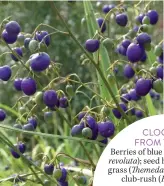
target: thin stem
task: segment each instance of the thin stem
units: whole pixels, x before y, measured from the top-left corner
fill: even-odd
[[[54,2],[50,2],[52,10],[53,8],[54,10],[57,14],[68,31],[70,35],[72,38],[81,49],[86,55],[95,67],[97,70],[100,76],[109,92],[111,96],[118,108],[118,109],[122,115],[127,121],[128,123],[132,123],[131,122],[127,116],[122,109],[117,101],[117,100],[114,95],[111,88],[110,89],[110,84],[109,86],[108,82],[104,76],[104,75],[99,66],[88,53],[79,42],[76,38],[72,32],[69,28],[67,24],[63,18],[60,14],[57,8],[56,7]]]

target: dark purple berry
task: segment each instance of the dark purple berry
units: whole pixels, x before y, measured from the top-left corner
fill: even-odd
[[[150,19],[150,24],[154,25],[155,24],[159,21],[158,20],[159,16],[156,10],[149,10],[147,14],[147,15]]]
[[[131,98],[131,100],[136,101],[138,101],[140,98],[139,94],[138,96],[135,89],[131,89],[129,92],[129,94]]]
[[[136,117],[139,118],[143,118],[143,112],[140,110],[136,110],[135,113]]]
[[[147,59],[147,55],[145,51],[141,59],[140,60],[141,62],[145,62]]]
[[[125,64],[124,71],[123,72],[125,77],[129,79],[133,77],[135,74],[135,72],[131,66],[132,65],[127,64],[126,66]]]
[[[145,15],[146,14],[142,14],[142,12],[140,15],[136,17],[136,21],[138,21],[141,25],[142,23],[142,21]]]
[[[57,181],[61,182],[65,182],[67,177],[67,170],[65,168],[61,168],[62,174],[61,178]]]
[[[141,44],[143,47],[144,44],[151,43],[151,37],[146,33],[140,33],[136,38],[136,39],[140,46]]]
[[[25,144],[20,142],[17,146],[17,147],[22,154],[26,151],[26,145]]]
[[[99,48],[100,43],[99,40],[93,39],[88,39],[85,43],[85,47],[87,51],[92,53],[96,52]]]
[[[13,151],[15,150],[11,148],[10,151],[13,157],[17,159],[21,157],[20,156],[17,152]],[[18,147],[17,143],[16,145],[14,145],[15,148],[19,148]]]
[[[156,100],[160,100],[160,94],[159,93],[155,93],[155,95],[154,99]]]
[[[24,46],[27,50],[29,45],[29,44],[32,39],[30,38],[26,38],[24,41]]]
[[[115,128],[114,124],[110,121],[106,121],[104,122],[100,122],[102,123],[98,124],[98,131],[100,134],[102,136],[106,138],[110,137],[114,134],[115,130]]]
[[[106,28],[106,24],[103,18],[97,18],[96,20],[99,26],[100,29],[102,27],[101,31],[102,33],[105,32]]]
[[[105,140],[99,141],[104,144],[108,144],[108,139],[107,138],[103,139]]]
[[[135,32],[138,32],[139,28],[139,27],[135,25],[133,28],[134,33]]]
[[[47,31],[37,31],[35,35],[35,39],[39,41],[40,42],[44,42],[48,47],[50,43],[50,36],[49,36]]]
[[[49,175],[52,175],[54,170],[54,165],[52,164],[45,164],[44,167],[44,172]]]
[[[128,19],[127,15],[124,13],[119,13],[121,14],[117,14],[115,19],[116,19],[117,24],[124,27],[127,25]]]
[[[158,57],[157,58],[158,62],[162,64],[164,63],[163,60],[163,51],[162,54]]]
[[[59,107],[63,108],[67,108],[68,106],[68,99],[65,97],[61,97],[59,100]]]
[[[10,79],[12,72],[10,66],[6,65],[1,67],[0,68],[0,79],[4,81],[8,81]]]
[[[20,57],[24,56],[23,55],[22,49],[18,47],[13,50],[19,57]],[[19,59],[13,54],[11,54],[11,58],[15,61],[19,61]]]
[[[80,125],[74,125],[71,130],[71,134],[72,136],[76,136],[81,135],[82,131],[83,128],[85,128]]]
[[[157,69],[157,77],[163,79],[163,66],[158,66]]]
[[[14,35],[18,35],[21,29],[20,30],[20,25],[15,21],[12,21],[8,22],[5,26],[5,28],[8,34]]]
[[[21,88],[22,78],[18,78],[20,79],[15,79],[14,82],[14,86],[17,91],[21,91],[22,89]]]
[[[133,63],[136,62],[140,61],[141,57],[142,58],[144,50],[143,49],[139,44],[135,44],[133,43],[128,46],[126,55],[127,55],[129,61]]]
[[[93,129],[98,126],[97,125],[96,121],[93,117],[89,115],[90,116],[86,116],[85,120],[87,125],[89,126],[89,128]]]
[[[127,49],[128,47],[131,43],[132,42],[128,39],[124,39],[121,44],[122,44],[123,47]]]
[[[21,87],[21,88],[24,93],[25,94],[29,96],[31,96],[31,95],[35,94],[36,90],[36,83],[34,79],[30,78],[25,78],[22,80]]]
[[[119,108],[113,108],[112,111],[115,117],[119,119],[123,116],[122,115],[118,109]],[[127,108],[125,104],[123,103],[121,103],[119,104],[121,108],[123,111],[123,112],[127,111]]]
[[[4,110],[0,109],[0,121],[2,121],[6,118],[6,114]]]
[[[35,130],[37,126],[37,119],[34,117],[30,117],[32,118],[28,118],[28,123],[31,123],[33,126]]]
[[[61,182],[60,181],[58,182],[60,186],[68,186],[68,182],[67,181]]]
[[[127,94],[123,94],[121,95],[121,99],[124,103],[128,103],[131,99],[131,98],[130,94],[126,93]]]
[[[17,39],[17,35],[12,35],[8,34],[6,30],[5,29],[2,33],[2,35],[1,35],[4,40],[7,44],[11,44],[15,43]]]
[[[81,121],[81,120],[85,115],[86,117],[86,112],[80,112],[78,115],[78,120]]]
[[[46,69],[47,69],[50,64],[50,60],[51,62],[49,55],[47,53],[43,52],[44,53],[38,53],[31,55],[29,61],[30,59],[30,65],[33,71],[41,72],[42,71]]]
[[[120,45],[117,46],[117,52],[122,55],[125,56],[126,56],[127,49],[120,44]]]
[[[102,9],[103,12],[107,14],[110,10],[109,5],[104,5]]]
[[[29,123],[24,125],[23,125],[22,129],[28,131],[34,131],[34,127],[33,124]]]
[[[151,98],[154,98],[155,96],[155,92],[151,90],[150,89],[149,95],[150,93]]]
[[[136,83],[136,84],[135,88],[137,95],[142,96],[146,96],[150,91],[152,87],[152,80],[148,79],[140,78]]]
[[[46,106],[47,105],[49,107],[55,107],[58,103],[58,97],[56,91],[52,90],[49,90],[45,91],[43,96],[43,100]]]

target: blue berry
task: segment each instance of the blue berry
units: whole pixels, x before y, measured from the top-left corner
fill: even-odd
[[[137,94],[137,95],[142,96],[146,96],[150,91],[152,87],[152,81],[149,79],[140,78],[136,83],[135,89]]]
[[[96,121],[93,117],[89,115],[90,116],[86,116],[85,120],[87,125],[89,126],[89,128],[93,129],[97,127],[97,125]]]
[[[0,121],[2,121],[6,118],[6,114],[4,110],[0,109]]]
[[[10,151],[13,157],[17,159],[21,157],[20,156],[17,152],[13,151],[15,150],[11,148]],[[13,146],[15,147],[16,148],[17,148],[17,144]]]
[[[139,94],[138,96],[135,89],[131,89],[129,92],[129,94],[131,98],[131,100],[136,101],[138,101],[140,98]]]
[[[129,100],[130,102],[131,98],[130,94],[126,93],[127,94],[123,94],[121,95],[121,99],[124,103],[128,103]]]
[[[14,146],[18,151],[19,152],[23,154],[26,150],[26,145],[24,143],[20,142],[19,143],[14,145]],[[15,153],[14,149],[10,148],[10,151],[13,157],[17,159],[21,157],[20,156],[16,151]]]
[[[25,78],[22,80],[21,87],[21,88],[24,93],[25,94],[29,96],[31,96],[31,95],[35,94],[36,90],[36,83],[34,79],[30,78]]]
[[[150,24],[154,25],[155,24],[158,22],[159,16],[156,10],[149,10],[147,14],[146,14],[150,19]]]
[[[102,9],[103,12],[107,14],[110,10],[109,5],[104,5]]]
[[[11,68],[7,65],[0,67],[0,79],[4,81],[8,81],[10,78],[12,73]]]
[[[142,21],[145,15],[146,14],[141,13],[140,15],[136,17],[136,21],[138,21],[141,25],[142,23]]]
[[[120,44],[121,45],[118,45],[116,50],[117,50],[118,53],[124,56],[126,56],[127,49]]]
[[[72,129],[71,130],[71,135],[73,136],[77,136],[82,134],[82,131],[84,127],[81,125],[74,125]]]
[[[29,44],[32,39],[30,38],[26,38],[24,41],[24,46],[27,50],[29,45]]]
[[[39,41],[40,42],[44,42],[48,47],[50,43],[50,36],[49,36],[47,31],[37,31],[35,34],[35,39]]]
[[[157,58],[158,62],[162,64],[164,63],[163,60],[164,59],[163,56],[163,51],[162,54],[158,57]]]
[[[88,39],[85,43],[85,47],[87,51],[92,53],[96,52],[99,48],[100,43],[99,40],[93,39]]]
[[[135,44],[133,43],[128,46],[126,55],[127,55],[129,61],[133,63],[140,61],[141,57],[142,58],[144,51],[142,47],[138,44]]]
[[[67,181],[61,182],[60,181],[58,182],[60,186],[68,186],[68,182]]]
[[[5,29],[2,33],[2,35],[1,35],[4,40],[7,44],[11,44],[15,43],[17,39],[17,35],[12,35],[8,34],[8,33]]]
[[[33,71],[35,71],[39,72],[43,71],[48,68],[49,64],[50,66],[50,60],[51,62],[49,55],[47,53],[43,52],[44,53],[38,53],[31,55],[29,61],[30,59],[30,65]]]
[[[5,26],[5,28],[8,33],[8,34],[17,35],[18,35],[21,29],[20,30],[20,25],[15,21],[12,21],[8,22]]]
[[[29,123],[24,125],[23,125],[22,129],[28,131],[34,131],[34,127],[33,124]]]
[[[125,65],[123,72],[125,77],[129,79],[133,77],[135,74],[135,72],[131,66],[132,65],[126,64],[128,65]]]
[[[140,33],[136,38],[136,39],[139,44],[139,45],[143,45],[147,43],[151,43],[151,37],[146,33]]]
[[[157,68],[157,72],[155,73],[157,73],[157,77],[163,79],[163,66],[158,66]]]
[[[17,146],[19,150],[22,154],[26,151],[26,145],[23,143],[19,142],[19,144]]]
[[[78,115],[78,120],[81,121],[81,120],[86,114],[86,112],[80,112]]]
[[[107,143],[108,145],[108,139],[106,137],[104,140],[100,141],[102,143],[106,145]]]
[[[119,119],[123,116],[122,115],[118,109],[119,108],[113,108],[112,111],[115,117]],[[127,108],[125,104],[123,103],[121,103],[119,104],[121,108],[124,112],[127,111]]]
[[[106,24],[103,18],[97,18],[96,20],[100,28],[102,27],[101,31],[102,33],[105,32],[106,28]],[[102,25],[103,23],[103,27]]]
[[[106,122],[101,122],[98,126],[98,131],[101,135],[102,136],[106,138],[110,137],[114,134],[115,130],[115,128],[114,124],[110,121],[104,121]]]
[[[14,86],[17,91],[21,91],[22,89],[21,88],[22,78],[18,78],[20,79],[15,79],[14,82]]]
[[[23,55],[22,49],[18,47],[13,50],[18,56],[22,57]],[[11,54],[11,58],[15,61],[19,61],[19,59],[13,54]]]
[[[67,177],[67,170],[65,168],[61,168],[62,174],[61,178],[57,181],[61,182],[65,182]]]
[[[125,27],[127,25],[128,19],[127,15],[124,13],[119,13],[121,14],[117,14],[115,20],[116,18],[116,23],[121,26]]]
[[[140,60],[141,62],[145,62],[147,59],[147,55],[145,51],[141,59]]]
[[[65,97],[61,97],[59,100],[59,107],[63,108],[67,108],[68,106],[68,99]]]
[[[58,103],[58,97],[56,91],[52,90],[48,90],[44,92],[43,96],[43,100],[46,106],[47,105],[49,107],[55,107]]]
[[[54,165],[52,164],[45,164],[44,167],[44,172],[49,175],[52,175],[54,170]]]
[[[136,110],[135,113],[136,117],[139,118],[143,118],[143,112],[140,110]]]
[[[28,123],[31,123],[33,126],[35,130],[37,126],[37,119],[34,117],[30,117],[32,118],[28,118]]]
[[[127,49],[128,47],[131,43],[132,42],[128,39],[124,39],[121,44],[122,44],[123,47]]]

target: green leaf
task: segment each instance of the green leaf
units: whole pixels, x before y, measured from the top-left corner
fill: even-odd
[[[150,116],[157,115],[156,109],[153,104],[152,101],[152,100],[149,94],[145,96],[146,100],[146,102],[148,110]]]

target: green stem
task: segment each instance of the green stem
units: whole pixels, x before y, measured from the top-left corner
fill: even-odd
[[[61,20],[62,22],[65,26],[69,33],[72,38],[81,49],[86,55],[95,67],[97,70],[101,78],[106,86],[106,87],[108,90],[111,96],[118,108],[118,109],[122,115],[127,121],[130,125],[131,122],[120,106],[112,91],[112,90],[105,77],[98,64],[96,64],[92,57],[88,53],[79,42],[76,38],[72,32],[69,28],[67,24],[63,18],[60,14],[54,3],[55,2],[50,2],[52,10],[53,8],[54,10],[57,14]]]

